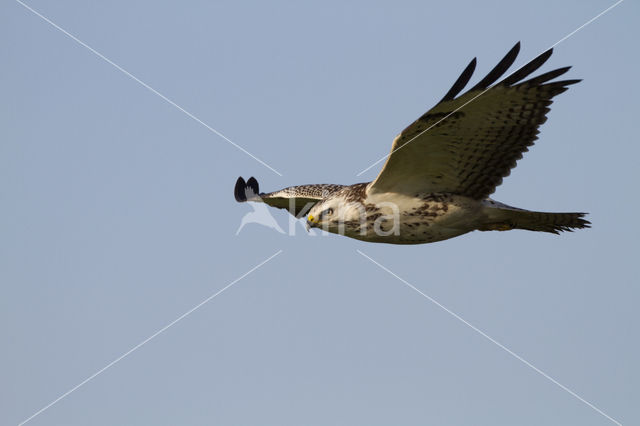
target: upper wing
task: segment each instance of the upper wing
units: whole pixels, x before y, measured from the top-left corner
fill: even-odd
[[[567,72],[571,67],[565,67],[548,72],[526,81],[520,82],[540,67],[552,55],[552,48],[536,58],[497,84],[489,88],[514,62],[521,46],[518,42],[489,74],[466,93],[455,98],[468,82],[475,68],[476,62],[475,57],[442,100],[434,107],[409,126],[394,140],[391,152],[380,173],[368,188],[369,192],[397,192],[404,193],[427,192],[450,192],[482,200],[492,193],[537,138],[539,126],[546,121],[546,116],[553,97],[567,90],[567,86],[576,83],[581,80],[549,81]]]
[[[324,184],[317,184],[294,186],[285,188],[281,190],[269,193],[259,193],[259,185],[256,179],[252,177],[246,181],[240,176],[236,183],[234,193],[236,201],[241,202],[249,201],[264,202],[270,206],[288,210],[292,214],[298,218],[310,210],[312,206],[330,194],[342,188],[344,185]]]

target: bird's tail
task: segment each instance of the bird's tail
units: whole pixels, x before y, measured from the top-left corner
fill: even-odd
[[[479,229],[483,231],[496,230],[525,229],[524,230],[547,232],[557,234],[564,231],[572,232],[575,229],[590,228],[591,223],[583,218],[587,213],[550,213],[524,210],[515,208],[492,201],[493,205],[486,205],[485,210],[487,218]]]

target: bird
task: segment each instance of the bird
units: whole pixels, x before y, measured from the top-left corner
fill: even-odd
[[[561,232],[590,227],[591,223],[584,218],[587,213],[574,212],[562,213],[533,211],[509,206],[490,197],[537,139],[540,127],[546,120],[553,98],[582,80],[577,79],[555,80],[572,67],[563,67],[525,79],[538,70],[552,55],[554,49],[549,49],[498,82],[514,62],[520,50],[519,41],[488,74],[466,92],[460,94],[472,77],[477,62],[474,58],[439,102],[407,127],[394,139],[390,153],[374,181],[350,185],[316,184],[293,186],[269,193],[260,193],[258,180],[238,178],[233,192],[237,202],[255,201],[288,211],[298,218],[306,217],[306,226],[372,243],[419,244],[445,240],[474,231],[504,231],[517,229],[557,234]]]

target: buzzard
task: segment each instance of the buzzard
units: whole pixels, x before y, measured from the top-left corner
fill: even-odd
[[[553,80],[569,71],[570,67],[559,68],[525,80],[548,60],[552,53],[550,49],[497,83],[517,57],[521,46],[518,42],[487,75],[464,94],[459,95],[470,79],[476,66],[476,58],[472,60],[440,102],[411,124],[394,139],[390,153],[378,176],[371,182],[351,185],[319,184],[294,186],[270,193],[260,193],[258,182],[253,177],[246,181],[238,177],[234,192],[237,202],[256,201],[287,210],[298,218],[307,215],[307,226],[370,242],[401,244],[418,244],[444,240],[476,230],[484,231],[520,229],[553,233],[591,227],[584,213],[552,213],[532,211],[512,207],[489,198],[536,139],[554,97],[581,80]]]

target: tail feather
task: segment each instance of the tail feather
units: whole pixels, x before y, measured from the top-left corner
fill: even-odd
[[[494,205],[487,209],[487,220],[479,229],[484,231],[493,230],[499,230],[520,229],[558,234],[561,232],[571,232],[575,229],[591,228],[591,223],[583,217],[588,213],[551,213],[523,210],[504,205],[497,207],[494,206],[501,203],[494,202]]]
[[[590,228],[590,222],[583,218],[587,213],[555,213],[533,212],[514,212],[512,222],[515,229],[521,229],[546,232],[557,234],[561,232],[571,232],[576,229]]]

